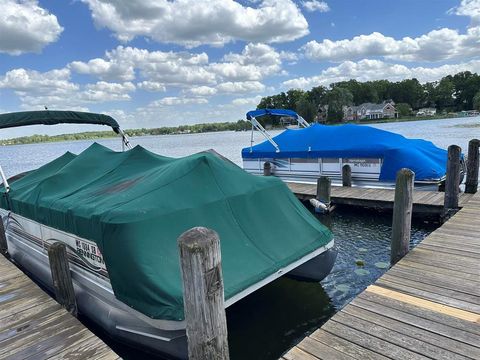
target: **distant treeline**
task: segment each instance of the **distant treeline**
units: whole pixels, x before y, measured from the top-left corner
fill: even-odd
[[[435,107],[438,114],[473,109],[480,110],[480,78],[478,74],[467,71],[447,76],[438,81],[422,84],[415,78],[394,82],[383,80],[360,82],[353,80],[339,82],[331,84],[328,88],[324,86],[317,86],[308,91],[293,89],[275,95],[262,98],[257,108],[281,108],[294,110],[308,121],[312,121],[320,116],[326,116],[327,122],[338,122],[343,120],[343,110],[345,106],[358,105],[365,103],[380,103],[387,100],[393,100],[396,104],[397,111],[401,117],[411,116],[414,110],[426,107]],[[268,119],[275,124],[276,119]]]
[[[241,131],[251,129],[251,124],[245,120],[240,120],[236,122],[211,123],[190,125],[184,125],[176,127],[166,127],[147,129],[146,128],[125,130],[125,133],[130,137],[138,136],[157,135],[179,134],[192,133],[214,132],[223,131]],[[89,132],[85,132],[70,134],[52,135],[54,136],[44,135],[34,135],[4,140],[0,140],[0,145],[10,145],[34,143],[51,142],[82,140],[109,138],[117,136],[113,131],[91,131]]]

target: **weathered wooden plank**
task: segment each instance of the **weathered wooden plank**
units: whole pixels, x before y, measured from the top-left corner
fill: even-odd
[[[418,269],[401,267],[396,267],[391,269],[388,273],[389,276],[393,276],[400,277],[405,279],[423,283],[438,287],[452,290],[475,296],[480,300],[480,287],[472,287],[471,285],[457,279],[451,279],[445,275],[426,271],[418,271]]]
[[[304,351],[297,347],[294,347],[286,353],[283,357],[286,360],[317,360],[320,359]]]
[[[377,313],[388,318],[396,319],[408,324],[427,330],[458,341],[478,347],[480,343],[480,328],[476,323],[469,321],[426,307],[420,307],[410,303],[372,293],[365,291],[352,301],[352,305]]]
[[[451,360],[455,359],[460,360],[468,359],[466,357],[438,347],[414,337],[412,333],[408,334],[403,327],[395,327],[395,329],[390,329],[394,327],[384,323],[378,324],[378,321],[371,321],[374,320],[371,316],[365,316],[365,313],[357,312],[353,309],[347,312],[348,305],[343,311],[338,313],[335,317],[335,321],[342,323],[345,325],[358,330],[363,331],[367,330],[370,335],[377,336],[383,340],[417,353],[432,358],[446,360]],[[364,316],[359,317],[359,314]]]
[[[445,305],[463,310],[474,313],[480,313],[480,305],[465,300],[465,298],[469,299],[468,295],[459,295],[454,292],[447,289],[443,289],[440,291],[433,286],[428,286],[424,284],[402,279],[403,278],[393,277],[387,278],[384,276],[378,280],[376,284],[380,285],[383,287],[420,298],[432,301]]]
[[[110,359],[119,359],[117,355],[105,344],[81,324],[78,320],[67,313],[64,309],[5,258],[0,255],[0,359],[47,359],[62,353],[61,359],[75,359],[75,357],[67,357],[70,352],[65,349],[85,348],[81,344],[87,340],[90,349],[97,349],[97,356],[81,358]]]
[[[352,360],[352,357],[329,346],[321,342],[316,341],[310,337],[308,337],[298,345],[298,348],[320,359],[325,360]]]
[[[319,329],[309,336],[312,338],[338,350],[357,359],[372,360],[385,360],[388,358],[384,356],[375,352],[344,339],[331,334],[322,329]]]
[[[428,330],[427,330],[408,324],[396,319],[389,318],[381,314],[376,313],[351,304],[343,309],[343,312],[389,329],[409,336],[420,341],[430,345],[431,355],[437,358],[443,358],[447,360],[454,359],[463,359],[480,358],[480,348],[468,345],[462,342],[457,341]],[[428,349],[424,354],[429,356]],[[436,348],[440,349],[437,352]]]
[[[335,316],[327,322],[323,327],[324,330],[344,339],[348,340],[358,345],[372,350],[392,359],[399,359],[403,360],[409,359],[411,360],[416,359],[420,359],[424,360],[429,358],[393,344],[371,334],[370,328],[369,327],[366,333],[365,329],[359,330],[355,329],[336,321]]]

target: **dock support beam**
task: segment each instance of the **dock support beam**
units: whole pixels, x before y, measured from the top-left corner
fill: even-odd
[[[267,162],[264,163],[263,172],[264,176],[271,176],[271,163],[267,161]]]
[[[226,318],[224,303],[224,290],[221,264],[220,241],[218,235],[215,231],[201,227],[195,227],[182,234],[178,240],[183,283],[183,292],[184,306],[189,360],[202,360],[206,359],[217,360],[229,360]]]
[[[5,229],[4,227],[3,220],[0,215],[0,253],[5,256],[8,254],[8,245],[6,237]]]
[[[316,199],[318,200],[327,206],[327,207],[330,206],[331,198],[331,182],[330,178],[325,176],[322,176],[318,178],[317,183],[317,188]]]
[[[406,255],[408,253],[411,233],[411,225],[413,201],[414,172],[409,169],[404,168],[398,171],[396,179],[395,194],[392,228],[391,249],[391,264],[393,265]]]
[[[343,165],[342,170],[342,185],[345,187],[350,187],[352,186],[352,182],[351,169],[350,165],[346,164],[347,165]]]
[[[469,143],[467,161],[467,171],[465,187],[465,193],[475,194],[477,192],[478,188],[479,164],[479,157],[480,139],[472,139]]]
[[[458,209],[458,205],[460,180],[460,162],[461,148],[456,145],[451,145],[448,149],[448,156],[446,178],[445,186],[444,209],[444,216],[448,216],[451,211]]]
[[[67,252],[65,244],[61,242],[54,242],[48,249],[48,254],[56,300],[68,311],[75,316],[77,315],[77,306],[73,284],[70,271]]]

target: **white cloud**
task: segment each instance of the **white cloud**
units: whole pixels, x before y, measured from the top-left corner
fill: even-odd
[[[194,47],[204,44],[220,46],[232,41],[237,40],[256,42],[282,42],[294,40],[308,34],[308,23],[296,4],[291,0],[263,0],[255,7],[245,6],[233,0],[178,0],[172,1],[158,0],[82,0],[90,8],[94,22],[96,26],[109,28],[120,41],[129,41],[138,36],[146,36],[158,42],[176,43],[189,47]]]
[[[227,82],[219,84],[217,88],[220,92],[227,93],[232,93],[232,94],[257,92],[261,92],[265,90],[265,85],[257,81],[245,81],[243,82]]]
[[[302,5],[307,11],[312,12],[317,11],[322,12],[326,12],[330,11],[330,9],[327,3],[323,1],[314,0],[310,0],[308,1],[303,1]]]
[[[259,96],[261,95],[253,97],[245,98],[237,98],[233,100],[232,99],[232,104],[236,106],[245,106],[247,105],[253,107],[257,106],[263,96]]]
[[[321,61],[323,60],[338,61],[359,59],[367,57],[384,57],[388,59],[407,61],[439,61],[470,56],[480,56],[480,27],[470,27],[465,34],[461,34],[456,30],[445,28],[434,30],[416,38],[405,37],[399,40],[384,35],[378,32],[367,35],[360,35],[353,38],[336,41],[326,39],[321,42],[311,41],[302,47],[306,57],[311,60]]]
[[[57,41],[63,29],[59,24],[55,15],[51,14],[46,10],[38,6],[38,0],[2,0],[0,14],[0,53],[6,53],[12,55],[18,55],[28,52],[39,52],[47,45],[53,42]]]
[[[462,71],[480,72],[480,60],[473,60],[464,63],[443,65],[435,67],[408,67],[404,65],[385,62],[378,60],[373,60],[365,59],[358,62],[346,61],[337,66],[330,67],[322,71],[319,75],[310,77],[301,77],[284,81],[282,85],[286,88],[296,88],[309,89],[315,86],[323,85],[327,86],[334,82],[345,81],[352,79],[360,81],[369,81],[386,79],[392,81],[398,81],[409,78],[416,78],[421,82],[434,81],[448,75],[455,74]]]
[[[206,86],[200,86],[196,87],[193,87],[186,90],[185,92],[190,94],[194,96],[211,96],[216,94],[217,93],[217,89],[212,87]]]
[[[75,61],[67,65],[74,71],[81,74],[87,74],[95,76],[101,79],[111,80],[130,81],[135,78],[135,73],[132,64],[127,62],[120,62],[113,60],[107,61],[100,58],[96,58],[88,61],[87,63],[79,61]]]
[[[207,104],[208,100],[204,98],[198,98],[176,97],[164,97],[164,98],[154,101],[153,102],[149,104],[149,107],[169,106],[178,105],[199,104]]]
[[[453,14],[451,13],[461,16],[466,16],[471,18],[473,24],[480,24],[480,0],[462,0],[459,6],[450,9],[448,13]]]
[[[101,103],[111,101],[121,101],[130,100],[129,93],[135,91],[135,85],[130,82],[120,83],[110,83],[102,81],[92,84],[81,86],[70,81],[70,70],[66,68],[42,72],[20,68],[8,71],[3,77],[0,77],[0,88],[13,90],[22,102],[22,107],[27,108],[36,108],[46,106],[50,108],[69,108],[80,107],[90,103]]]
[[[206,53],[173,52],[151,51],[130,47],[120,46],[111,51],[107,51],[104,58],[93,59],[87,62],[76,61],[69,64],[68,68],[78,73],[91,75],[100,79],[106,79],[117,82],[130,81],[138,76],[144,80],[137,83],[140,89],[151,91],[163,91],[168,87],[183,87],[191,90],[191,95],[196,91],[209,91],[208,95],[215,94],[209,88],[215,88],[217,84],[233,82],[238,83],[251,82],[240,87],[243,93],[246,86],[253,87],[255,92],[264,87],[258,83],[262,78],[282,72],[282,59],[296,59],[295,54],[288,52],[279,53],[270,45],[248,43],[240,53],[228,53],[218,62],[210,62]]]
[[[164,84],[158,82],[150,81],[143,81],[138,83],[137,82],[137,87],[140,89],[152,92],[165,92],[166,90],[166,88]]]

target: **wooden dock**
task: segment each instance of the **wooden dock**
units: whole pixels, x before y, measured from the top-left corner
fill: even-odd
[[[393,205],[395,193],[395,189],[385,189],[371,188],[353,187],[331,186],[331,200],[332,204],[356,206],[378,209],[379,210],[389,210],[393,209]],[[436,191],[424,191],[414,190],[413,197],[413,212],[419,214],[430,214],[437,215],[442,213],[444,204],[444,193]],[[292,192],[301,200],[308,200],[316,197],[317,185],[313,184],[286,182]],[[459,197],[459,207],[463,207],[471,198],[472,194],[461,193]]]
[[[4,257],[0,255],[0,359],[30,359],[34,360],[47,359],[93,359],[100,360],[121,359],[104,342],[97,337],[78,320],[64,309],[14,265]]]
[[[480,193],[476,193],[461,210],[442,226],[432,233],[407,255],[314,333],[307,337],[283,356],[281,360],[360,359],[480,359]]]

